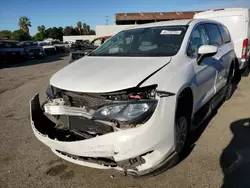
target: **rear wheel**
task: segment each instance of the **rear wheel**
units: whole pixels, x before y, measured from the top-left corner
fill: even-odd
[[[250,71],[250,67],[248,65],[242,72],[242,76],[247,77],[249,75]]]
[[[235,63],[233,62],[230,68],[230,69],[228,77],[227,84],[226,88],[227,87],[225,95],[225,100],[229,100],[231,97],[233,93],[233,81],[235,73]]]

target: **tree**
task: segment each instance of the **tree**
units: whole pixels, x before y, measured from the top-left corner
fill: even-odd
[[[71,26],[66,26],[63,31],[63,34],[66,36],[74,35],[74,28]]]
[[[54,28],[49,28],[45,30],[45,38],[51,38],[55,39],[62,40],[63,36],[63,29],[62,27],[56,28],[58,27],[52,27]]]
[[[36,41],[43,41],[44,39],[44,33],[38,32],[39,33],[35,33],[37,34],[33,36],[32,39]]]
[[[24,16],[23,16],[19,18],[19,23],[20,29],[24,31],[25,33],[29,35],[29,27],[31,27],[31,23],[29,18]]]
[[[35,33],[37,34],[33,36],[33,39],[36,40],[40,41],[44,40],[45,36],[45,27],[46,26],[42,25],[37,27],[38,33]]]
[[[96,35],[96,34],[95,30],[90,30],[89,35]]]
[[[24,31],[20,29],[21,30],[16,30],[12,32],[10,39],[20,41],[30,40],[31,39],[30,35],[25,32]]]
[[[87,34],[87,24],[85,23],[83,23],[82,28],[84,36],[85,35]]]
[[[77,24],[77,28],[80,35],[81,35],[82,31],[81,33],[82,29],[82,22],[78,21]]]
[[[90,29],[90,26],[85,23],[83,23],[82,26],[82,34],[85,35],[95,35],[95,31]]]
[[[11,37],[11,31],[7,30],[3,30],[1,31],[0,32],[0,39],[10,39]]]
[[[38,25],[37,29],[40,33],[44,33],[45,31],[45,26],[43,25],[39,26]]]

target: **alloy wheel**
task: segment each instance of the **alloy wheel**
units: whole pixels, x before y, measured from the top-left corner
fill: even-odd
[[[186,118],[186,117],[181,116],[183,117],[178,118],[176,126],[176,152],[179,153],[181,152],[185,144],[187,136],[188,128],[188,122]]]

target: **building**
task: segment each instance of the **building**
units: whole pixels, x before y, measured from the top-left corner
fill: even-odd
[[[148,12],[142,13],[144,12],[138,13],[116,13],[115,18],[116,25],[125,25],[138,24],[142,24],[161,21],[175,20],[188,19],[192,19],[195,13],[201,12],[201,11],[175,12],[177,11],[174,12]]]
[[[63,41],[73,41],[82,39],[83,40],[88,40],[92,41],[94,38],[113,35],[124,29],[136,24],[142,24],[161,21],[173,20],[188,19],[192,19],[195,13],[202,12],[200,11],[192,11],[178,12],[174,11],[176,12],[154,12],[126,13],[116,13],[115,16],[115,21],[116,25],[97,25],[96,28],[96,35],[92,35],[88,36],[89,35],[75,36],[63,36]]]

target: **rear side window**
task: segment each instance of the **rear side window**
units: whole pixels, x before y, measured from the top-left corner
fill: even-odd
[[[227,28],[225,26],[219,25],[219,28],[221,32],[223,41],[225,43],[227,43],[231,41],[229,32]]]
[[[221,35],[219,29],[216,24],[205,24],[205,28],[209,39],[209,44],[212,45],[218,46],[218,47],[222,45],[223,43]]]

